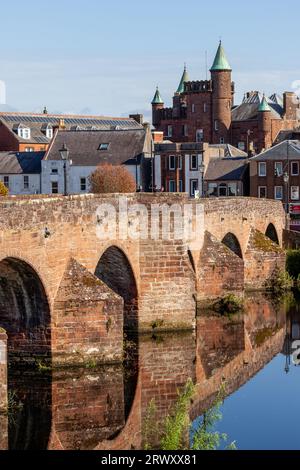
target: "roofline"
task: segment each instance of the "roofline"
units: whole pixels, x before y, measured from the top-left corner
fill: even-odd
[[[74,118],[89,119],[94,118],[92,119],[114,120],[130,120],[134,121],[134,119],[129,117],[115,117],[109,116],[95,115],[91,115],[69,114],[51,114],[24,112],[6,112],[2,111],[1,113],[0,111],[0,117],[6,115],[11,116],[15,115],[20,116],[28,116],[45,117],[49,116],[48,117],[61,119],[66,118]]]
[[[48,155],[50,151],[51,150],[55,140],[56,140],[56,138],[59,130],[58,127],[55,131],[50,143],[47,150],[45,155],[43,159],[44,160],[48,160]]]
[[[290,143],[298,141],[299,140],[295,140],[287,139],[265,150],[259,154],[254,156],[248,159],[251,160],[257,160],[264,155],[272,150],[276,149],[278,147],[283,145],[284,144],[290,145]],[[300,147],[299,150],[300,152]]]

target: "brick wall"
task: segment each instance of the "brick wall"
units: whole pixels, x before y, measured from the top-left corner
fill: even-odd
[[[114,362],[122,360],[123,354],[123,300],[105,284],[71,258],[61,283],[54,304],[52,318],[52,360],[55,365],[67,365],[83,363],[87,361],[108,362]]]
[[[228,248],[206,231],[204,243],[201,253],[199,263],[199,275],[197,279],[197,294],[198,300],[221,297],[229,293],[241,294],[244,289],[244,263],[242,259],[236,255]]]

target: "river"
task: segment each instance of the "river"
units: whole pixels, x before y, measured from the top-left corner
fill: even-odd
[[[300,301],[290,296],[280,303],[257,293],[246,296],[245,313],[227,317],[207,313],[198,316],[196,332],[143,335],[128,343],[128,361],[123,365],[114,365],[97,368],[92,365],[83,369],[54,371],[42,370],[36,372],[9,370],[9,393],[10,411],[8,416],[0,416],[0,449],[141,449],[145,447],[147,432],[145,428],[150,402],[155,403],[154,420],[163,419],[173,408],[178,396],[177,391],[183,387],[188,380],[192,379],[196,386],[195,396],[190,408],[190,419],[195,422],[212,406],[221,386],[225,383],[226,397],[221,409],[222,418],[215,428],[227,434],[230,441],[236,441],[237,449],[300,449],[300,439],[298,435],[298,416],[300,419],[300,368],[294,365],[291,353],[291,344],[300,337]],[[153,447],[159,447],[156,435],[150,443]]]

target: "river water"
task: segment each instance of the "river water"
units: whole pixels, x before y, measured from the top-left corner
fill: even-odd
[[[157,436],[151,437],[148,419],[150,402],[155,404],[152,420],[163,419],[172,409],[178,397],[177,392],[191,378],[196,385],[196,393],[190,409],[190,419],[196,423],[212,405],[223,383],[227,395],[221,408],[222,418],[215,428],[227,434],[230,441],[236,441],[237,449],[300,449],[298,426],[300,415],[300,368],[295,365],[291,349],[292,342],[300,338],[300,301],[290,297],[280,303],[266,297],[262,294],[247,295],[245,313],[227,317],[210,314],[200,315],[197,320],[197,331],[172,334],[157,334],[141,336],[131,345],[127,364],[53,372],[46,371],[30,372],[9,372],[9,391],[10,411],[8,416],[0,416],[0,449],[143,449],[146,443],[158,448]]]

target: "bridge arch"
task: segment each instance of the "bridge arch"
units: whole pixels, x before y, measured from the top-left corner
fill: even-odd
[[[116,293],[122,297],[124,301],[124,331],[129,332],[137,331],[138,327],[138,290],[136,280],[132,266],[127,256],[123,250],[117,246],[114,245],[107,248],[102,255],[96,267],[95,275],[111,288]]]
[[[277,231],[273,223],[269,223],[268,227],[267,228],[265,233],[266,237],[267,237],[272,240],[275,244],[279,245],[279,239]]]
[[[226,234],[222,241],[222,243],[226,246],[234,253],[239,257],[242,259],[243,259],[243,255],[240,243],[238,239],[233,233],[230,232]]]
[[[14,359],[16,356],[21,357],[28,363],[34,363],[37,357],[50,360],[51,356],[51,349],[50,308],[46,292],[42,281],[36,270],[28,263],[20,258],[10,257],[6,257],[0,261],[0,326],[4,327],[8,335],[8,354],[10,359]]]

